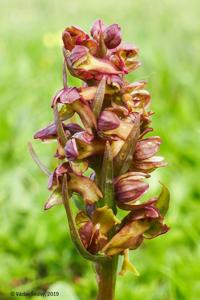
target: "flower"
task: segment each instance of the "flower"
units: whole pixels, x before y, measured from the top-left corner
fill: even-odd
[[[132,211],[123,219],[120,227],[118,231],[112,238],[104,247],[101,251],[111,256],[122,252],[127,249],[135,249],[139,247],[145,238],[150,239],[162,234],[166,233],[169,229],[163,222],[163,218],[160,213],[158,209],[153,205],[149,205],[140,209]]]
[[[117,107],[115,108],[109,108],[104,110],[101,114],[98,120],[98,129],[102,135],[102,136],[109,137],[114,140],[119,139],[126,140],[126,139],[130,132],[133,126],[134,120],[135,122],[135,117],[132,115],[125,109],[121,107]]]
[[[74,191],[82,196],[84,201],[89,205],[90,205],[98,201],[102,197],[102,193],[93,180],[83,175],[83,172],[87,169],[83,168],[82,171],[76,164],[75,168],[74,165],[67,162],[64,162],[59,165],[51,174],[49,177],[48,189],[53,192],[45,204],[45,209],[48,209],[55,205],[62,203],[62,183],[63,177],[66,173],[68,182],[68,188],[71,195]]]
[[[84,131],[82,131],[72,136],[72,139],[68,140],[68,141],[65,146],[65,150],[66,156],[69,161],[79,159],[85,159],[85,158],[103,153],[105,148],[105,142],[100,139],[94,139],[93,135],[91,135],[88,133]]]
[[[92,111],[88,102],[88,101],[84,100],[84,99],[78,89],[74,88],[64,88],[58,92],[54,97],[52,103],[52,107],[53,107],[59,103],[63,104],[62,110],[60,111],[60,115],[62,119],[67,119],[73,116],[74,113],[78,113],[82,122],[86,129],[90,130],[91,128],[96,127],[96,119]]]
[[[117,202],[120,206],[120,202],[122,204],[131,202],[132,203],[136,201],[139,198],[145,193],[146,193],[149,187],[149,185],[143,181],[144,179],[148,177],[148,175],[144,173],[134,172],[128,172],[116,178],[114,182],[116,196]]]
[[[112,75],[123,74],[123,71],[119,70],[106,58],[98,58],[94,56],[90,53],[88,48],[84,46],[75,46],[67,58],[67,60],[68,68],[72,75],[77,77],[85,81],[91,80],[92,79],[96,79],[100,80],[101,79],[103,75]]]
[[[140,64],[138,60],[137,59],[138,51],[139,51],[137,47],[126,43],[122,43],[116,48],[112,50],[111,51],[110,56],[110,60],[118,69],[122,71],[126,74],[134,70],[140,66]]]
[[[169,190],[163,185],[160,195],[144,201],[143,197],[149,190],[148,180],[152,171],[159,167],[167,165],[163,158],[157,155],[161,142],[160,136],[145,136],[154,130],[151,125],[151,117],[154,112],[150,110],[151,96],[146,89],[146,80],[129,83],[124,76],[140,66],[138,59],[139,49],[135,46],[122,41],[120,25],[116,24],[106,26],[102,20],[95,20],[89,35],[79,27],[73,26],[65,28],[62,36],[64,61],[63,68],[63,87],[55,95],[52,100],[51,107],[54,113],[54,120],[48,125],[35,133],[34,138],[43,141],[55,140],[57,144],[55,157],[59,159],[59,164],[51,173],[37,157],[32,148],[29,146],[33,158],[48,177],[48,189],[52,192],[45,205],[45,209],[64,203],[73,242],[83,257],[96,262],[108,260],[109,256],[124,255],[124,260],[120,274],[124,274],[128,269],[138,275],[136,270],[129,260],[128,251],[138,248],[145,239],[150,239],[167,232],[169,228],[164,224],[164,218],[169,206]],[[68,86],[67,79],[68,71],[73,76],[83,81],[79,87]],[[118,208],[126,212],[126,216],[121,221],[117,218]],[[70,205],[71,201],[75,204],[77,209],[75,220]]]
[[[56,125],[55,123],[51,123],[46,127],[42,129],[41,129],[34,134],[34,137],[35,139],[39,139],[43,141],[49,140],[57,138],[57,130]],[[71,123],[67,124],[62,123],[63,128],[67,137],[69,137],[79,131],[83,130],[79,125],[75,123]]]
[[[120,223],[120,222],[115,216],[113,213],[112,209],[111,209],[106,206],[100,208],[98,208],[94,211],[92,215],[89,217],[82,211],[79,212],[76,216],[76,221],[77,227],[79,231],[80,237],[86,249],[90,252],[94,254],[101,250],[104,247],[108,240],[108,235],[110,231],[115,225]]]
[[[154,155],[159,149],[161,142],[161,141],[160,137],[155,136],[149,138],[143,139],[137,142],[135,152],[133,158],[133,169],[143,172],[151,172],[157,168],[160,167],[166,166],[166,162],[165,162],[163,157],[159,156],[154,156]]]

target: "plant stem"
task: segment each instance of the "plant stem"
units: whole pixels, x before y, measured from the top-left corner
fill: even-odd
[[[96,263],[97,282],[98,286],[98,293],[97,300],[114,300],[115,296],[115,292],[116,276],[118,261],[118,257],[117,255],[113,257],[109,260],[110,261]]]

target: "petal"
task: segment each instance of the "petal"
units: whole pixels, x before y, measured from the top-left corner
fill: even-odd
[[[122,183],[117,185],[115,188],[117,198],[118,202],[122,203],[131,201],[136,200],[140,197],[148,190],[149,186],[147,183],[140,181],[133,181],[133,180],[126,183]]]
[[[88,168],[88,161],[84,160],[86,161],[83,160],[79,161],[75,160],[77,161],[72,161],[68,162],[70,163],[70,166],[73,172],[78,175],[83,175],[83,174]]]
[[[98,121],[98,129],[101,131],[106,131],[114,129],[120,126],[120,120],[116,114],[110,111],[108,111],[104,110],[101,114]]]
[[[141,140],[137,142],[135,151],[134,156],[136,160],[144,160],[149,158],[153,156],[159,149],[161,142],[161,141],[160,137],[154,136],[156,137],[152,137]]]
[[[76,174],[70,174],[70,179],[68,183],[68,185],[69,189],[82,195],[83,199],[85,202],[85,203],[90,205],[99,200],[99,198],[102,198],[102,194],[101,192],[94,181],[90,180],[88,177],[75,175]]]
[[[139,204],[135,203],[135,201],[126,203],[122,203],[118,202],[118,207],[124,210],[128,210],[129,211],[141,209],[146,207],[147,206],[154,206],[157,200],[157,198],[155,197],[143,203]]]
[[[66,28],[62,35],[62,37],[65,49],[71,51],[76,44],[80,44],[84,41],[88,39],[89,37],[82,29],[78,27],[73,26],[71,27]]]
[[[134,163],[134,168],[136,168],[138,170],[146,172],[151,172],[157,168],[159,167],[163,167],[167,165],[167,163],[168,162],[164,161],[164,158],[160,156],[154,156],[144,160],[135,160]]]
[[[108,49],[112,49],[117,47],[121,42],[121,31],[120,27],[116,24],[113,24],[109,26],[104,30],[104,39],[105,45],[106,45]]]
[[[45,204],[44,209],[47,210],[56,205],[62,204],[63,203],[62,198],[61,188],[59,186],[58,188],[54,190],[50,196]]]
[[[123,276],[127,271],[129,271],[133,273],[137,276],[139,276],[139,274],[137,270],[134,265],[130,262],[129,257],[129,251],[127,248],[124,252],[124,259],[121,271],[120,271],[119,275]]]
[[[52,123],[50,124],[46,127],[42,129],[41,129],[35,133],[34,138],[35,139],[37,139],[46,140],[55,138],[57,134],[56,126],[55,123]]]
[[[95,21],[92,27],[90,32],[93,38],[97,40],[99,39],[100,34],[104,31],[105,27],[105,26],[102,20],[99,19]]]
[[[113,212],[112,209],[107,206],[103,206],[105,207],[97,208],[92,216],[92,220],[93,224],[97,225],[98,223],[100,231],[103,235],[107,235],[107,234],[114,225],[119,224],[120,224],[120,222],[116,217]]]
[[[77,228],[78,228],[79,234],[82,242],[86,249],[90,245],[93,234],[94,226],[92,222],[86,214],[82,211],[80,211],[76,216],[75,220]]]
[[[65,88],[63,92],[60,96],[60,102],[64,104],[70,104],[79,99],[80,99],[80,96],[76,88]]]
[[[133,124],[132,129],[123,145],[118,153],[115,158],[115,177],[116,175],[120,175],[123,173],[127,172],[131,164],[132,158],[135,148],[136,143],[140,132],[140,119],[139,114],[135,120],[135,123]]]
[[[148,222],[135,221],[135,222],[130,223],[121,228],[119,232],[115,234],[112,238],[105,246],[102,250],[104,253],[111,256],[119,253],[129,248],[134,248],[134,249],[139,246],[142,241],[142,235],[149,227],[150,226]]]
[[[68,140],[66,144],[64,149],[66,154],[66,156],[69,161],[77,159],[79,154],[76,143],[76,140],[75,139],[72,139]]]
[[[78,132],[73,135],[73,138],[77,139],[84,142],[84,143],[91,144],[92,140],[94,139],[94,135],[90,133],[89,133],[86,131],[80,131],[82,132]]]
[[[77,75],[80,78],[84,80],[91,79],[97,74],[101,73],[104,74],[122,74],[123,72],[116,69],[108,59],[103,59],[97,58],[93,56],[89,53],[89,49],[83,46],[76,46],[72,51],[69,57],[68,56],[69,66],[70,70],[71,69],[72,73]]]

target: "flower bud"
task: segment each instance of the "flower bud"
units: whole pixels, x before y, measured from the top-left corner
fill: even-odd
[[[115,191],[117,199],[118,202],[122,203],[131,202],[135,201],[140,197],[148,190],[149,186],[149,185],[142,180],[146,177],[147,177],[145,174],[141,173],[133,172],[129,172],[115,179]]]
[[[91,241],[93,234],[94,227],[92,222],[86,214],[82,211],[80,211],[76,216],[75,220],[77,228],[79,232],[80,237],[83,244],[86,249],[88,248],[91,242]]]
[[[110,49],[116,48],[121,42],[121,32],[120,28],[117,24],[113,24],[109,26],[104,30],[104,41],[107,48]]]
[[[94,57],[94,56],[89,53],[89,49],[83,46],[75,46],[71,53],[67,59],[70,72],[75,76],[79,77],[80,79],[85,80],[95,79],[96,75],[99,80],[102,78],[99,78],[99,74],[101,74],[101,76],[108,74],[116,75],[117,74],[122,74],[123,72],[116,69],[114,65],[107,59],[105,58],[103,59]]]
[[[99,40],[100,34],[102,34],[105,29],[105,26],[102,20],[99,19],[95,21],[92,27],[90,32],[92,36],[95,40]]]
[[[76,160],[79,154],[77,147],[76,140],[74,139],[69,139],[71,140],[67,141],[65,148],[67,159],[70,161]]]
[[[70,51],[73,49],[75,45],[79,45],[83,42],[89,39],[89,36],[81,29],[77,27],[73,26],[71,27],[66,28],[62,35],[62,37],[65,49],[69,50]]]
[[[139,141],[137,142],[135,151],[134,156],[135,160],[144,160],[149,158],[153,156],[159,149],[161,142],[161,141],[160,137],[155,136],[153,137],[147,138]]]
[[[101,114],[98,121],[98,129],[101,131],[106,131],[114,129],[120,126],[120,120],[116,114],[110,111],[106,111],[106,110],[101,113]]]
[[[135,111],[143,113],[144,109],[146,109],[148,106],[150,102],[151,98],[149,92],[145,90],[135,90],[135,91],[131,93],[127,93],[123,94],[122,99],[122,100],[125,104],[129,110]]]

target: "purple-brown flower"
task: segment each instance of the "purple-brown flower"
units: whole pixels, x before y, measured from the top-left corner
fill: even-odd
[[[145,193],[146,193],[149,187],[148,183],[147,183],[143,180],[148,177],[148,175],[144,173],[134,172],[129,172],[127,173],[122,175],[115,179],[114,183],[117,203],[119,204],[128,203],[130,202],[133,203]]]
[[[102,20],[96,20],[89,33],[76,26],[67,27],[62,34],[64,63],[63,68],[63,86],[53,97],[51,105],[54,117],[51,123],[35,133],[34,138],[43,141],[56,141],[56,152],[53,156],[58,159],[58,166],[51,172],[43,165],[30,145],[31,156],[48,177],[48,188],[51,193],[44,207],[46,210],[59,204],[63,204],[67,215],[71,236],[75,246],[83,257],[95,262],[99,273],[108,263],[112,263],[112,269],[118,255],[124,255],[124,260],[120,274],[124,274],[128,269],[138,275],[136,270],[129,260],[128,252],[137,248],[147,239],[166,233],[169,229],[165,223],[164,218],[169,206],[169,191],[163,184],[160,196],[155,196],[146,201],[142,198],[148,191],[150,187],[149,180],[150,175],[155,169],[166,165],[164,158],[157,155],[161,142],[160,136],[149,136],[153,130],[151,117],[155,113],[150,109],[151,103],[151,95],[147,89],[145,80],[129,83],[125,75],[132,72],[140,66],[138,58],[139,50],[136,46],[129,44],[122,40],[121,29],[118,24],[105,25]],[[67,78],[68,74],[83,81],[79,87],[68,85]],[[125,217],[120,221],[117,216],[118,209],[123,210]],[[75,210],[71,210],[71,204],[76,206],[76,217],[73,216]]]

